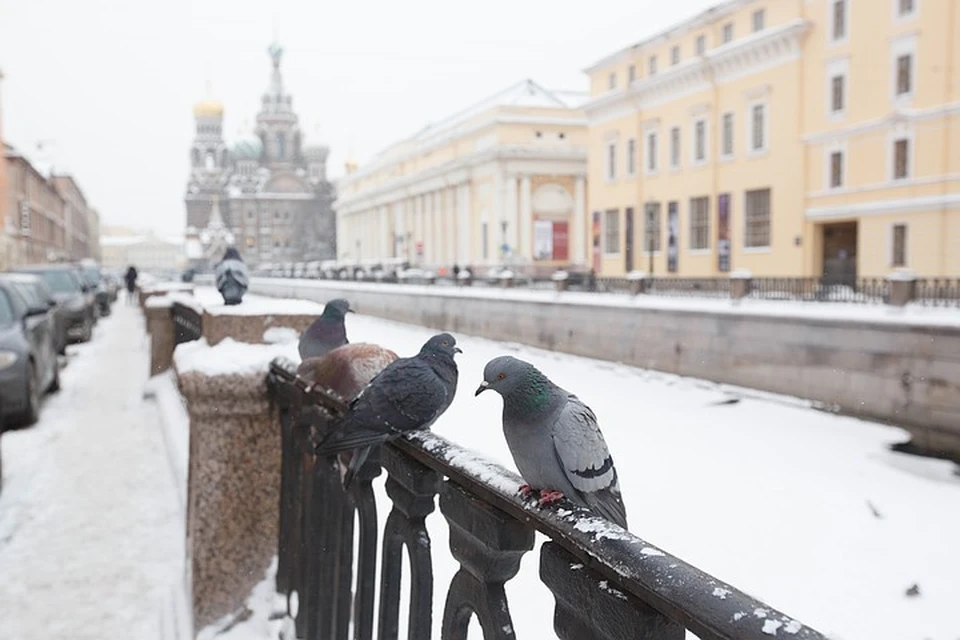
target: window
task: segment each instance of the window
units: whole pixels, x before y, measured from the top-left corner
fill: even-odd
[[[604,212],[604,253],[609,254],[615,254],[619,253],[620,241],[620,232],[619,228],[620,222],[619,210],[615,209],[611,209]]]
[[[745,248],[766,248],[770,246],[771,230],[771,192],[769,188],[759,190],[747,191],[745,195],[745,229],[744,244]]]
[[[693,155],[695,163],[701,163],[706,161],[706,122],[703,118],[695,121],[694,126],[694,142]]]
[[[704,35],[701,35],[696,38],[695,50],[697,55],[703,55],[706,50],[706,39]]]
[[[651,175],[657,171],[657,134],[654,130],[646,134],[646,172]]]
[[[680,127],[674,127],[671,129],[670,140],[670,162],[671,168],[679,168],[680,164]]]
[[[650,202],[645,205],[644,249],[647,253],[660,251],[661,247],[661,238],[660,215],[661,203],[657,202]]]
[[[830,153],[830,188],[840,188],[843,184],[843,153],[840,151],[835,151]]]
[[[830,7],[831,14],[830,17],[830,35],[831,41],[836,42],[845,40],[847,35],[847,4],[846,0],[832,0]]]
[[[765,28],[765,12],[762,8],[758,10],[753,12],[752,17],[752,26],[754,32],[759,32]]]
[[[612,181],[616,179],[616,157],[617,147],[616,142],[609,142],[607,149],[607,167],[606,176],[608,181]]]
[[[722,126],[721,155],[726,158],[732,157],[734,152],[734,113],[724,113],[722,121]]]
[[[904,224],[894,224],[891,230],[892,234],[891,241],[891,267],[905,267],[907,263],[906,258],[907,226]]]
[[[675,65],[679,64],[680,60],[680,49],[679,45],[674,45],[671,50],[671,65]]]
[[[842,113],[844,110],[845,101],[844,94],[844,76],[833,76],[831,80],[831,109],[832,113]]]
[[[636,78],[636,66],[631,64],[628,68],[628,83],[633,83]]]
[[[722,33],[722,40],[723,44],[727,44],[733,40],[734,32],[734,27],[733,23],[728,23],[724,25]]]
[[[690,203],[690,234],[691,250],[705,250],[709,249],[710,230],[709,209],[709,198],[705,196],[701,197],[691,198]]]
[[[895,180],[905,179],[909,177],[909,140],[905,138],[901,138],[894,141],[894,153],[893,176]]]
[[[626,156],[627,172],[628,175],[635,175],[636,155],[636,140],[632,138],[627,141],[627,158]]]
[[[657,73],[657,56],[650,56],[648,63],[648,75],[652,76]]]
[[[608,89],[611,90],[615,89],[617,85],[616,73],[610,73],[608,79]]]
[[[896,94],[898,97],[903,95],[910,94],[912,90],[912,54],[904,54],[898,56],[896,60]]]
[[[894,0],[895,4],[897,17],[900,18],[908,17],[914,15],[915,11],[916,0]]]
[[[487,222],[482,222],[481,227],[482,249],[482,255],[483,259],[487,259],[489,250],[489,227]]]
[[[750,136],[750,150],[755,153],[760,152],[766,149],[766,105],[761,103],[752,106],[750,112],[751,125]]]

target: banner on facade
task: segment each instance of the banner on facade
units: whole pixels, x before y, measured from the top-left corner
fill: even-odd
[[[678,202],[668,202],[668,235],[667,258],[667,266],[668,272],[675,273],[678,271],[679,238],[679,223]]]
[[[601,235],[600,212],[598,211],[593,212],[592,225],[593,264],[594,271],[599,272],[601,267]]]
[[[718,270],[721,272],[729,272],[731,268],[731,248],[729,210],[730,194],[720,194],[718,197],[718,240],[717,244],[718,256]]]
[[[554,248],[553,241],[553,222],[549,220],[538,220],[534,221],[534,245],[533,250],[534,256],[534,260],[549,260],[553,259]]]

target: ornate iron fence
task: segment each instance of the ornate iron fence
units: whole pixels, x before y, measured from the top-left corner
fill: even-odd
[[[919,304],[925,306],[943,307],[960,306],[960,278],[921,278],[915,282],[914,301]]]
[[[515,635],[504,585],[518,573],[521,557],[534,547],[535,530],[550,538],[540,548],[540,579],[555,595],[554,630],[562,640],[683,639],[687,628],[703,640],[764,640],[777,632],[797,639],[825,639],[818,632],[629,533],[573,506],[562,510],[537,507],[534,500],[519,497],[520,477],[432,433],[415,434],[382,447],[378,455],[367,461],[348,493],[343,491],[335,459],[314,459],[310,433],[324,432],[331,418],[345,409],[341,400],[305,386],[288,360],[272,362],[268,383],[272,400],[278,410],[283,450],[277,589],[284,594],[297,594],[296,636],[311,640],[346,640],[352,623],[356,640],[371,640],[378,609],[378,639],[397,639],[399,631],[403,552],[408,553],[409,583],[408,638],[429,639],[434,625],[432,543],[425,524],[439,500],[440,512],[449,524],[451,553],[460,566],[447,591],[440,631],[442,640],[463,640],[471,617],[476,614],[486,640],[513,640]],[[377,582],[378,538],[377,500],[371,482],[385,470],[389,512],[382,533],[379,588]],[[359,543],[354,549],[355,519]],[[352,574],[356,554],[357,576]]]
[[[171,306],[171,313],[173,321],[174,331],[174,344],[177,345],[186,342],[197,340],[202,336],[202,316],[198,311],[190,306],[177,302],[173,302]]]
[[[726,298],[730,296],[731,282],[730,278],[679,278],[665,277],[663,278],[652,278],[648,280],[646,294],[675,297],[695,297]]]
[[[882,304],[889,298],[889,282],[884,278],[861,278],[851,282],[833,282],[829,278],[809,277],[796,277],[774,278],[752,278],[749,296],[755,299],[815,302],[838,302],[868,304]]]

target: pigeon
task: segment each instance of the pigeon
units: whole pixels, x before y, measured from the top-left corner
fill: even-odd
[[[345,314],[353,311],[346,299],[333,299],[326,304],[322,313],[302,334],[299,344],[299,353],[303,361],[308,358],[324,356],[333,349],[348,343],[344,324]]]
[[[531,364],[510,356],[501,356],[490,361],[485,367],[484,378],[474,395],[493,389],[503,397],[503,430],[508,446],[520,473],[526,484],[519,489],[525,495],[535,490],[540,493],[540,505],[548,504],[565,497],[622,527],[627,528],[626,514],[613,461],[592,410],[574,395],[557,386]]]
[[[240,303],[249,285],[249,276],[247,268],[236,248],[230,246],[226,251],[222,259],[215,267],[215,279],[217,288],[223,298],[225,305],[235,305]]]
[[[319,443],[315,451],[318,456],[334,455],[347,451],[355,452],[342,482],[347,489],[373,447],[415,430],[429,429],[451,404],[455,395],[458,381],[458,369],[453,355],[463,352],[456,346],[456,339],[446,332],[430,337],[416,356],[397,359],[385,367],[360,393],[351,403],[347,412],[326,438]]]

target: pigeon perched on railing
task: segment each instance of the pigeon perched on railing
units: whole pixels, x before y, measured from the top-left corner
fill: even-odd
[[[222,259],[215,267],[215,279],[217,288],[223,298],[225,305],[235,305],[240,303],[249,285],[249,274],[246,266],[236,248],[230,246],[226,251]]]
[[[458,369],[453,355],[461,353],[452,334],[442,333],[429,338],[416,356],[397,359],[385,367],[355,399],[344,417],[318,445],[315,452],[319,456],[335,455],[347,451],[355,452],[343,480],[347,489],[373,447],[415,430],[428,429],[443,414],[453,401],[457,389]]]
[[[321,387],[333,392],[348,402],[354,399],[385,367],[398,358],[395,352],[377,345],[368,343],[352,343],[335,348],[322,357],[307,358],[298,367],[297,374],[311,385]]]
[[[322,313],[302,334],[298,346],[299,352],[302,360],[326,355],[330,351],[348,343],[344,322],[346,313],[353,312],[348,301],[344,299],[333,299],[326,304]]]
[[[503,396],[503,429],[506,440],[519,472],[527,484],[521,487],[521,493],[539,491],[541,506],[565,497],[622,527],[627,528],[626,513],[618,482],[617,472],[593,411],[574,395],[557,386],[531,364],[510,356],[501,356],[490,361],[485,367],[483,380],[475,395],[491,389]]]

